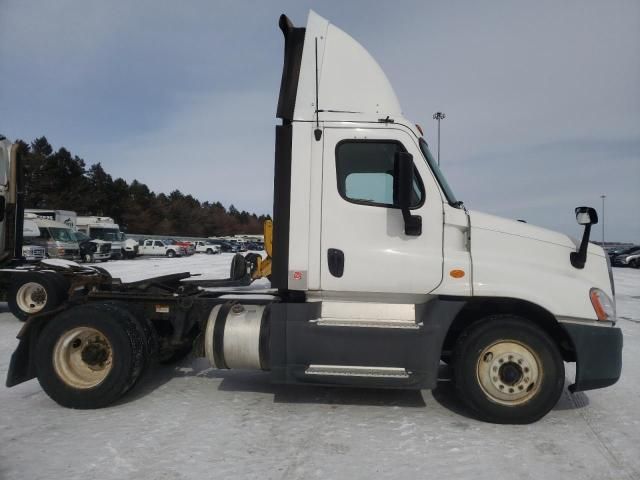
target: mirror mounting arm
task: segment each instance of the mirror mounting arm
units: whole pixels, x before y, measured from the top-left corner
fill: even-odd
[[[414,171],[415,169],[412,155],[406,152],[397,152],[395,155],[395,171],[394,200],[400,208],[402,212],[404,224],[404,233],[408,236],[420,236],[422,233],[422,218],[418,215],[412,215],[410,210],[411,206],[413,186],[414,182]]]
[[[403,215],[405,235],[410,236],[420,236],[422,233],[422,217],[419,215],[412,215],[409,209],[402,208],[402,215]]]
[[[587,224],[585,227],[581,243],[577,252],[570,252],[570,259],[572,266],[578,269],[583,269],[586,263],[587,251],[590,236],[591,224]]]
[[[598,223],[598,218],[595,209],[588,207],[577,207],[575,210],[576,218],[579,224],[583,224],[585,227],[582,239],[578,251],[570,253],[570,261],[573,267],[577,269],[583,269],[585,265],[587,257],[587,252],[591,229],[591,226]]]

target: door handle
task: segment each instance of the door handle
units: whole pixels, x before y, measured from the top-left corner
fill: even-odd
[[[342,277],[344,269],[344,253],[342,250],[331,248],[329,248],[327,253],[328,265],[330,273],[335,277],[339,278]]]

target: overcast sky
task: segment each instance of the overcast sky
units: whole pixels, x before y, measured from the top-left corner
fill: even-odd
[[[207,1],[40,1],[0,0],[0,132],[12,139],[46,136],[55,148],[64,146],[90,163],[101,162],[110,174],[130,180],[136,178],[157,192],[183,191],[199,198],[261,213],[271,212],[275,110],[282,66],[283,43],[276,19],[283,12],[302,27],[310,7],[359,40],[380,63],[393,84],[406,116],[425,127],[427,139],[435,151],[435,110],[447,113],[442,125],[442,165],[451,185],[470,208],[526,221],[580,236],[572,208],[582,204],[601,208],[600,194],[606,194],[606,240],[640,241],[640,1],[459,2],[427,1],[364,2],[356,1],[223,2]],[[600,226],[595,228],[595,240],[601,240]]]

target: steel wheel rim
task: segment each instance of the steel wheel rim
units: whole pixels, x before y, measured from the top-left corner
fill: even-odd
[[[543,374],[539,357],[530,347],[513,340],[500,340],[483,349],[478,358],[476,366],[476,374],[479,385],[488,398],[495,403],[510,406],[514,406],[524,404],[536,395],[540,390]]]
[[[64,333],[57,341],[53,353],[53,364],[55,372],[64,383],[76,389],[87,389],[95,387],[104,381],[112,369],[113,361],[112,347],[106,336],[96,329],[89,327],[77,327]]]
[[[48,296],[45,288],[41,284],[34,282],[27,282],[18,289],[16,296],[16,302],[19,308],[24,312],[30,314],[34,314],[42,310],[46,305]]]

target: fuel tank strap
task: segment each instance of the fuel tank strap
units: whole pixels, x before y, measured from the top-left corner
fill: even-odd
[[[231,308],[235,302],[225,302],[220,308],[217,316],[213,334],[213,355],[217,368],[223,369],[227,369],[229,368],[226,363],[224,355],[224,334],[227,317]]]

